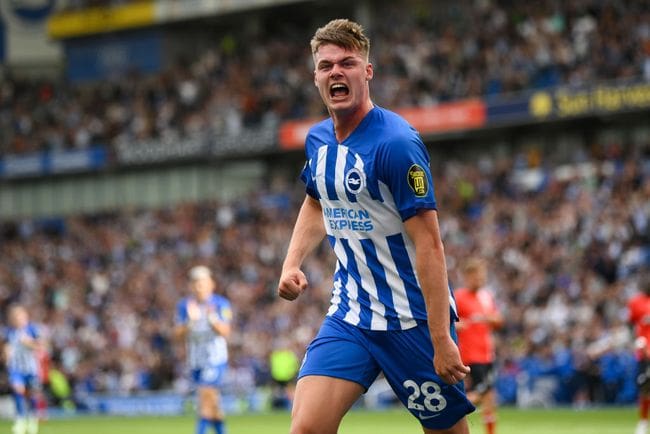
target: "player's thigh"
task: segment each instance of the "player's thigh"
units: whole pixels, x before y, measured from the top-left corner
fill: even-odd
[[[11,385],[11,389],[15,394],[19,395],[23,395],[23,396],[27,394],[27,389],[24,384],[18,383],[12,383]]]
[[[197,391],[198,405],[202,412],[206,410],[210,410],[214,408],[216,397],[216,389],[212,387],[208,386],[198,386]]]
[[[404,406],[430,432],[453,433],[462,432],[464,424],[462,420],[466,414],[474,411],[474,407],[466,397],[462,381],[453,385],[446,384],[436,373],[433,366],[433,357],[434,353],[426,324],[422,324],[412,329],[393,332],[372,332],[373,352],[387,380]]]
[[[225,364],[220,365],[212,365],[193,370],[191,374],[192,378],[196,385],[197,390],[198,406],[199,412],[201,416],[212,419],[224,417],[221,409],[219,388],[223,381],[227,368]]]
[[[291,434],[335,434],[344,415],[365,390],[363,386],[355,382],[339,378],[315,375],[303,376],[298,382],[295,391],[292,413]]]
[[[425,434],[469,434],[469,429],[468,424],[466,418],[463,418],[456,423],[456,424],[449,428],[445,429],[430,429],[423,426],[423,430]]]
[[[221,419],[223,415],[220,404],[220,394],[217,388],[209,386],[200,386],[197,390],[199,414],[203,417],[211,419]]]
[[[14,372],[10,371],[9,374],[9,383],[12,391],[19,395],[25,395],[27,391],[27,385],[26,376],[18,372]]]
[[[292,434],[311,433],[335,433],[343,416],[361,394],[367,390],[379,373],[379,368],[370,351],[365,334],[355,327],[335,318],[327,317],[315,339],[308,346],[299,374],[292,409]]]
[[[471,378],[471,388],[466,389],[482,395],[486,393],[493,388],[496,380],[496,369],[494,363],[483,363],[479,364],[470,364],[471,371],[469,375]]]

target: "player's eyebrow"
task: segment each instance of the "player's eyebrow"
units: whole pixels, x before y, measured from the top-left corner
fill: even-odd
[[[355,56],[350,55],[343,58],[337,61],[326,59],[322,59],[317,62],[317,67],[319,67],[323,65],[328,66],[333,64],[342,63],[343,63],[350,60],[357,61],[359,59]]]

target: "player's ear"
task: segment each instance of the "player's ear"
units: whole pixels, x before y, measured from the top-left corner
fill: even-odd
[[[374,72],[372,63],[368,62],[366,66],[366,81],[370,81],[373,77],[374,76]]]

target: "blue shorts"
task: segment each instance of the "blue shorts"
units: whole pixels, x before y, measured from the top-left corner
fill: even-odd
[[[227,364],[220,365],[210,366],[197,369],[192,369],[190,373],[193,383],[197,386],[220,387],[223,381],[227,368]]]
[[[8,373],[9,382],[12,388],[20,387],[24,387],[28,390],[33,391],[41,391],[41,383],[38,375],[30,374],[26,374],[18,371],[10,370]]]
[[[420,422],[424,427],[431,429],[446,429],[451,427],[467,414],[476,410],[466,397],[462,381],[452,386],[445,383],[435,372],[433,365],[433,349],[427,325],[420,322],[417,327],[399,331],[376,331],[361,329],[336,318],[326,317],[317,336],[308,347],[298,378],[311,375],[320,375],[344,379],[358,383],[367,390],[381,371],[401,402]],[[455,329],[451,325],[452,334],[455,340]]]

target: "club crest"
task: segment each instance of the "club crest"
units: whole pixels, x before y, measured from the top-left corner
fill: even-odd
[[[363,172],[356,168],[352,168],[345,174],[345,187],[348,192],[355,195],[361,192],[365,186],[365,176]]]

